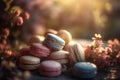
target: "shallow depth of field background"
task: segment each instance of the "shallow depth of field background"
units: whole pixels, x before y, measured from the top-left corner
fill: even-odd
[[[46,30],[51,28],[57,30],[61,29],[65,29],[71,32],[71,33],[74,38],[85,39],[91,39],[92,35],[93,37],[95,33],[99,33],[103,35],[104,40],[106,40],[114,38],[119,38],[120,40],[120,0],[14,0],[14,3],[11,5],[17,5],[21,6],[21,8],[29,12],[30,14],[30,19],[24,23],[22,31],[23,36],[24,34],[23,38],[28,39],[29,39],[30,36],[35,35],[37,34],[42,35],[44,34]],[[0,6],[2,4],[1,2]]]

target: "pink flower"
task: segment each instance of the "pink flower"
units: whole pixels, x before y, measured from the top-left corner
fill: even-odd
[[[99,55],[97,58],[97,62],[96,60],[97,64],[100,64],[102,66],[107,66],[109,63],[109,56],[105,54],[101,54],[103,55]]]
[[[2,39],[2,44],[4,45],[8,44],[7,43],[6,39]]]
[[[86,58],[90,56],[91,51],[90,46],[87,46],[84,52],[86,57]]]
[[[7,36],[9,36],[9,32],[10,33],[8,28],[4,28],[6,29],[3,29],[3,34]]]
[[[114,39],[113,43],[114,41],[114,45],[120,45],[120,43],[118,39]]]
[[[116,56],[117,60],[119,58],[120,60],[120,51]]]
[[[17,10],[14,12],[15,16],[18,16],[16,17],[20,16],[21,12],[20,10]]]
[[[0,50],[1,52],[4,48],[4,45],[2,44],[0,44]]]
[[[113,51],[110,47],[106,47],[105,50],[107,53],[107,54],[111,55]]]
[[[8,57],[12,56],[12,51],[10,50],[5,50],[4,55],[5,53],[6,57]]]
[[[17,25],[19,26],[23,24],[23,18],[22,17],[18,17],[17,20]]]
[[[27,19],[31,18],[30,17],[30,14],[27,12],[24,13],[24,18]]]

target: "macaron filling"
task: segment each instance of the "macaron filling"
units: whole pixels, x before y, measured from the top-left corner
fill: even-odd
[[[33,70],[38,68],[40,64],[40,59],[36,57],[30,56],[21,56],[19,60],[20,64],[19,63],[20,68],[27,70]]]

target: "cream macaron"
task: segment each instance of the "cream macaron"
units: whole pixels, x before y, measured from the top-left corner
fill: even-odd
[[[73,65],[77,62],[81,62],[85,61],[85,56],[83,48],[79,43],[72,43],[74,44],[70,44],[69,47],[69,53],[70,51],[69,60],[71,65]]]
[[[21,56],[19,60],[19,65],[21,69],[28,70],[33,70],[38,68],[40,63],[40,58],[35,57],[31,56]]]
[[[66,64],[70,61],[68,61],[69,52],[67,51],[62,50],[58,51],[55,51],[50,54],[48,58],[48,59],[56,61],[62,64]]]

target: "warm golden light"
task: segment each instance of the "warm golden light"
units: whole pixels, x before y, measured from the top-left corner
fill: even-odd
[[[107,3],[107,4],[105,4],[106,2],[105,1],[97,0],[57,0],[59,1],[55,1],[60,5],[58,6],[62,7],[61,13],[63,13],[62,16],[66,15],[64,16],[68,18],[63,20],[65,20],[64,22],[68,23],[71,22],[74,24],[74,23],[79,25],[80,26],[86,26],[86,24],[88,24],[91,20],[93,21],[95,26],[98,27],[104,26],[105,23],[107,19],[106,20],[106,16],[102,15],[102,13],[104,6],[105,5],[108,10],[111,10],[110,4]],[[78,24],[78,22],[80,23],[82,24]]]
[[[59,3],[64,6],[72,5],[76,0],[58,0]]]
[[[110,3],[108,1],[105,5],[105,9],[109,12],[113,11],[112,10],[112,7]]]

